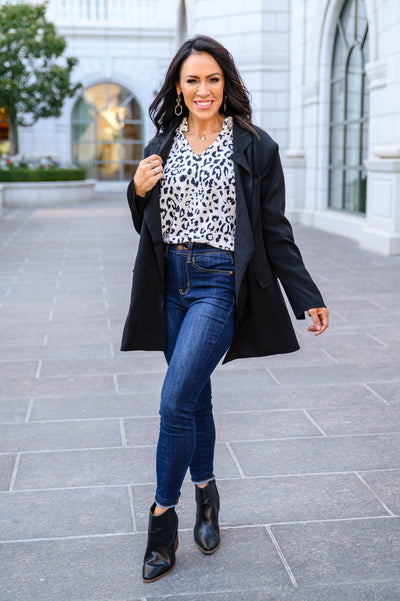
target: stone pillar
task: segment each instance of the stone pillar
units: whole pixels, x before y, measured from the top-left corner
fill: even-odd
[[[367,170],[367,207],[366,222],[360,233],[360,243],[363,247],[380,252],[387,255],[393,255],[400,254],[400,143],[399,145],[376,147],[374,151],[375,157],[365,161],[365,166]]]
[[[286,192],[286,213],[290,220],[294,222],[301,221],[301,214],[304,207],[305,165],[305,156],[303,130],[303,104],[302,100],[303,72],[303,66],[305,35],[304,19],[305,13],[305,0],[301,0],[291,4],[290,23],[290,76],[289,81],[290,93],[289,120],[289,136],[288,147],[283,156],[283,165],[285,174]]]

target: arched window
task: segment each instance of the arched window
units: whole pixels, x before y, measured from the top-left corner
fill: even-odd
[[[368,137],[369,94],[366,85],[365,64],[368,60],[368,24],[365,4],[365,0],[347,0],[344,4],[337,23],[332,62],[331,77],[330,142],[329,177],[329,206],[334,209],[355,213],[366,213],[366,173],[363,167],[363,160],[367,157]]]
[[[136,166],[142,158],[142,121],[140,108],[132,93],[126,88],[114,83],[100,83],[85,90],[74,106],[72,114],[72,160],[87,168],[87,176],[101,180],[126,180],[131,179]]]
[[[8,114],[5,108],[0,107],[0,155],[4,154],[8,154],[10,149],[9,144],[9,131],[8,118]]]

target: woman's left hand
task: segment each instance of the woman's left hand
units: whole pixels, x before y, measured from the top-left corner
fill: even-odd
[[[315,332],[316,337],[317,336],[323,333],[327,328],[329,324],[329,310],[325,307],[318,308],[312,308],[306,311],[313,320],[313,324],[308,327],[307,331],[311,332]]]

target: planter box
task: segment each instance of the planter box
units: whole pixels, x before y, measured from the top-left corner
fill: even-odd
[[[30,182],[17,183],[13,182],[5,182],[0,185],[0,206],[7,208],[33,208],[47,206],[53,206],[77,203],[90,202],[94,200],[95,190],[95,180],[83,180],[79,181]]]

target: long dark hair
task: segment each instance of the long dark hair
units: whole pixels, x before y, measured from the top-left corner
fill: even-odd
[[[257,135],[252,125],[249,94],[235,65],[233,58],[226,48],[212,38],[204,35],[198,35],[186,41],[177,52],[170,64],[162,87],[149,108],[150,117],[157,128],[157,132],[164,132],[179,124],[183,117],[188,115],[188,110],[182,97],[181,103],[184,111],[178,118],[175,114],[175,109],[177,97],[176,85],[179,81],[182,64],[191,54],[205,52],[211,55],[219,65],[223,72],[225,83],[225,92],[227,99],[225,112],[221,106],[220,113],[232,117],[239,125]]]

